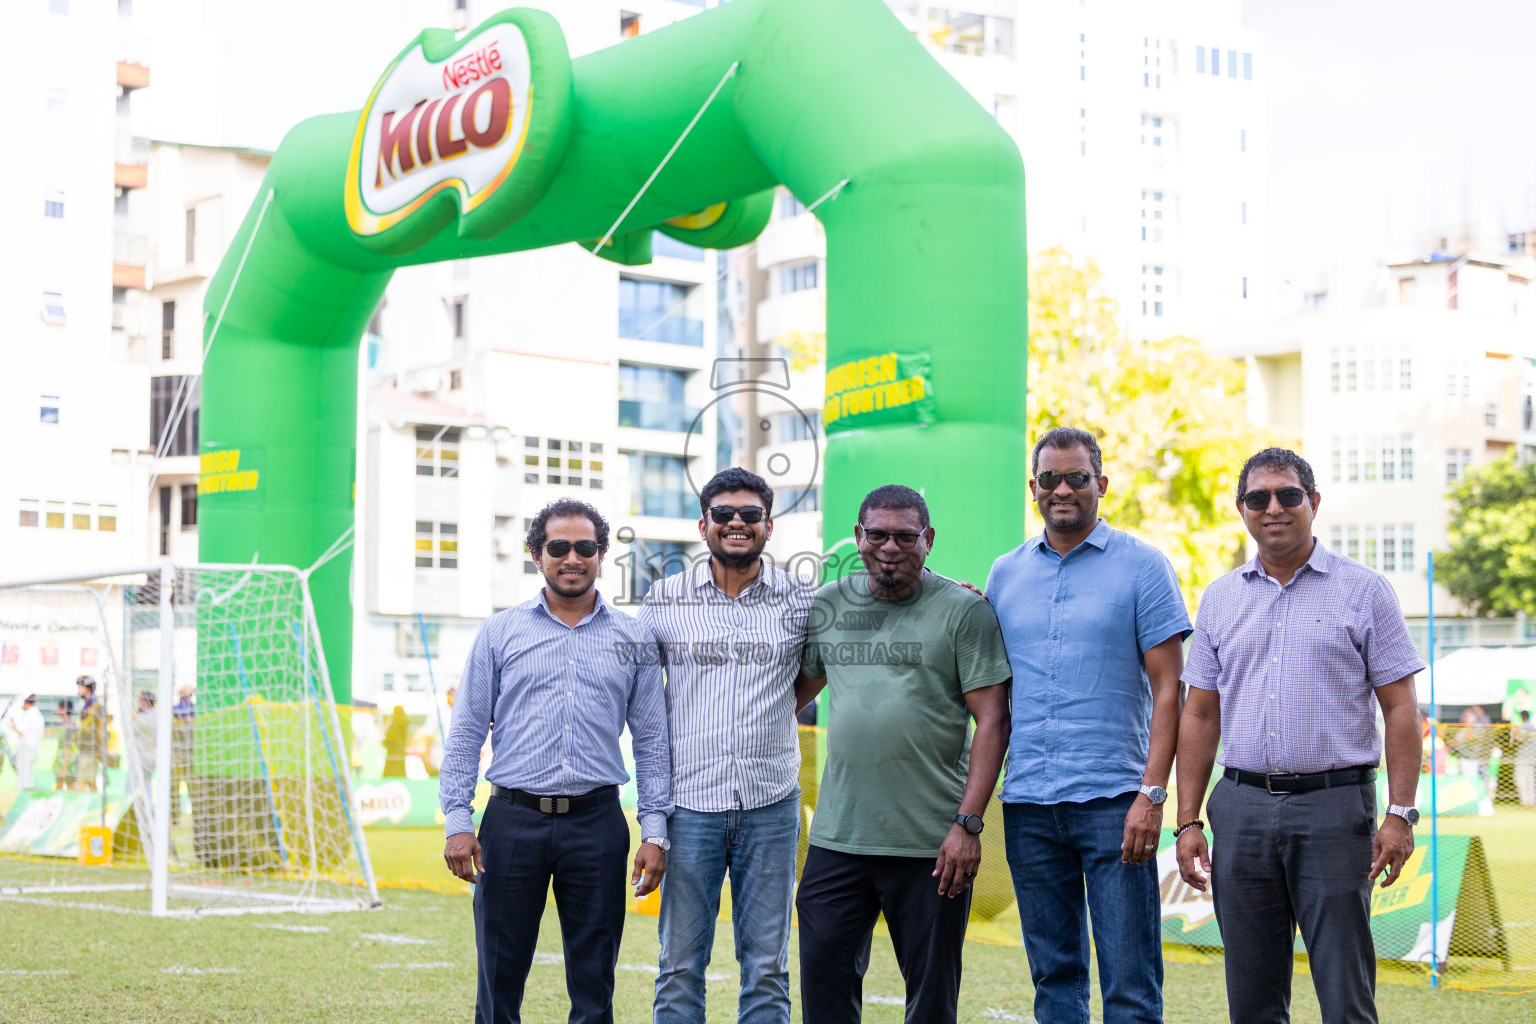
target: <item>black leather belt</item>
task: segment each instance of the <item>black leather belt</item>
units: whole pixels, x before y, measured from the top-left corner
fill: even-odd
[[[1257,773],[1229,767],[1223,772],[1226,778],[1242,784],[1262,788],[1273,794],[1301,793],[1321,789],[1375,782],[1377,771],[1376,766],[1356,766],[1356,767],[1309,773]]]
[[[508,788],[493,784],[491,788],[492,796],[538,810],[543,813],[562,814],[587,810],[617,798],[619,787],[612,785],[601,787],[580,795],[572,796],[541,796],[516,789]]]

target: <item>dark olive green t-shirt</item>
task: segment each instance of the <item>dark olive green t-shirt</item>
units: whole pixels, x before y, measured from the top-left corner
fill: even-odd
[[[959,810],[967,775],[970,744],[970,719],[964,693],[1010,680],[1011,672],[999,624],[989,603],[952,580],[929,572],[915,592],[898,601],[879,600],[869,593],[868,572],[861,571],[821,587],[811,609],[801,666],[810,678],[827,678],[828,712],[827,761],[809,837],[810,843],[842,853],[935,858]]]

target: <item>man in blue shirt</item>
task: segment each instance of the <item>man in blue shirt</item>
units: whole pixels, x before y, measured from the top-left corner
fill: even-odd
[[[626,722],[632,735],[642,840],[629,879],[641,896],[655,889],[665,871],[671,773],[665,699],[654,637],[639,620],[613,610],[594,588],[598,566],[608,546],[608,524],[590,504],[562,498],[536,515],[526,536],[528,548],[547,583],[538,597],[486,619],[475,640],[461,680],[440,776],[440,804],[446,819],[445,860],[453,874],[476,885],[473,902],[478,958],[476,1024],[516,1024],[551,880],[564,944],[571,1024],[612,1024],[614,976],[628,899],[624,876],[630,836],[617,791],[628,780],[619,741]],[[471,810],[482,745],[490,728],[494,753],[485,777],[494,785],[476,839]]]
[[[1156,858],[1166,786],[1177,741],[1182,642],[1191,629],[1174,571],[1165,555],[1105,523],[1096,513],[1108,485],[1097,440],[1086,431],[1062,427],[1046,432],[1034,447],[1030,487],[1045,523],[1044,532],[995,561],[986,592],[999,617],[1013,674],[1011,752],[1003,792],[1005,838],[1036,995],[1034,1013],[1040,1024],[1087,1024],[1089,1017],[1089,920],[1099,960],[1104,1024],[1162,1021],[1160,910]]]

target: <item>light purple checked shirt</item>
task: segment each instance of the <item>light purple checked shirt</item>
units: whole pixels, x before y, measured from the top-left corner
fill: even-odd
[[[1357,562],[1330,551],[1318,540],[1310,557],[1285,587],[1268,575],[1257,558],[1220,578],[1203,595],[1182,679],[1186,684],[1220,693],[1223,766],[1264,773],[1313,772],[1381,763],[1381,739],[1376,727],[1375,689],[1426,669],[1410,639],[1395,592],[1385,578]]]

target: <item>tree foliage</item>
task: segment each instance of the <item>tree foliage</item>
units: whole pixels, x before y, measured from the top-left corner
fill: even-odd
[[[1454,509],[1448,532],[1450,551],[1436,557],[1436,580],[1477,615],[1536,614],[1536,463],[1521,466],[1513,453],[1469,472],[1466,477],[1450,494]]]
[[[1247,421],[1244,368],[1240,362],[1207,354],[1197,342],[1181,335],[1147,343],[1130,340],[1120,326],[1117,309],[1092,261],[1076,259],[1058,248],[1031,257],[1029,310],[1030,342],[1028,407],[1031,443],[1052,426],[1076,426],[1098,436],[1110,485],[1100,513],[1114,526],[1150,543],[1169,556],[1192,610],[1209,584],[1241,561],[1246,532],[1233,505],[1239,472],[1248,455],[1277,441]]]

